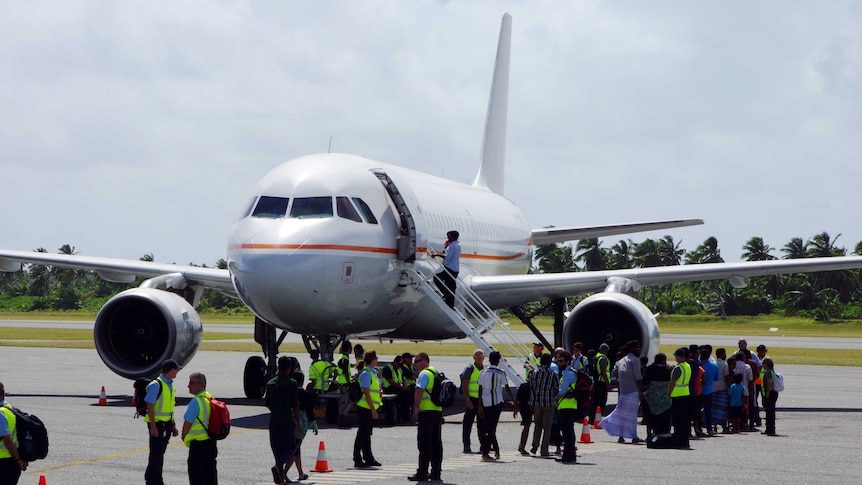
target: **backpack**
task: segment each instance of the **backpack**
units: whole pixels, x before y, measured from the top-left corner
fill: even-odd
[[[593,379],[588,368],[582,367],[576,371],[576,379],[574,397],[579,400],[589,400],[591,395],[591,391],[593,383]]]
[[[433,377],[432,386],[430,392],[430,400],[435,406],[450,407],[454,404],[455,396],[457,393],[457,386],[441,372],[432,371]]]
[[[784,384],[784,378],[782,374],[773,371],[774,378],[772,387],[774,391],[779,392],[783,392],[785,387]]]
[[[21,459],[28,462],[46,458],[49,445],[47,431],[42,421],[34,415],[31,415],[7,404],[7,408],[11,410],[15,416],[16,420],[16,430],[18,441],[18,453]]]
[[[147,403],[145,399],[147,392],[147,387],[154,380],[141,377],[135,380],[134,383],[134,398],[136,410],[135,418],[147,416]],[[160,383],[157,398],[161,396],[162,392],[162,387]]]
[[[217,440],[223,440],[229,435],[230,431],[231,423],[229,411],[226,404],[222,401],[212,398],[209,401],[211,405],[211,409],[208,424],[201,422],[199,416],[197,419],[204,427],[210,439]]]
[[[357,379],[352,379],[347,385],[347,392],[349,400],[354,403],[358,402],[363,396],[363,392],[360,384]]]

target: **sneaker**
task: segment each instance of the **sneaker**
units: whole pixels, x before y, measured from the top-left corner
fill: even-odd
[[[500,455],[499,451],[495,451],[494,455],[494,459],[499,461]]]
[[[535,455],[537,453],[538,449],[538,447],[532,447],[530,451],[531,454]]]
[[[531,454],[524,449],[520,449],[518,450],[521,455],[528,456]]]

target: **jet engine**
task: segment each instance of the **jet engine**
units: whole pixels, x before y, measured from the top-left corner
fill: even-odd
[[[585,349],[598,349],[600,344],[607,343],[610,348],[610,356],[613,361],[619,347],[631,340],[637,340],[641,343],[642,351],[641,356],[646,356],[652,361],[659,348],[659,331],[655,316],[646,306],[636,299],[624,293],[612,292],[604,292],[590,296],[577,305],[567,318],[563,330],[563,342],[569,351],[574,342],[582,342]]]
[[[141,377],[156,377],[161,371],[162,363],[168,359],[175,359],[181,367],[192,358],[200,346],[202,338],[202,325],[199,315],[183,297],[171,292],[152,288],[140,287],[124,291],[110,299],[100,311],[95,321],[94,336],[96,350],[107,367],[117,374],[130,379]]]

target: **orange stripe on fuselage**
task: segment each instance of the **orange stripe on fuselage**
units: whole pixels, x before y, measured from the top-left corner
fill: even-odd
[[[364,252],[388,254],[397,254],[397,249],[393,248],[370,247],[366,246],[340,245],[310,244],[241,244],[239,245],[232,245],[231,249],[279,250],[328,250],[345,251]],[[525,251],[506,256],[485,255],[479,254],[466,254],[462,253],[461,258],[466,259],[491,260],[504,261],[514,260],[526,255]],[[417,248],[417,252],[426,252],[428,248]]]

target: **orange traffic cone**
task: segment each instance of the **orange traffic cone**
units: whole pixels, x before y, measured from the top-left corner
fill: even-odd
[[[602,411],[600,406],[597,406],[596,411],[596,415],[593,426],[593,429],[603,429],[600,423],[602,419]]]
[[[590,432],[589,419],[586,417],[584,417],[583,422],[582,432],[580,438],[578,442],[581,443],[594,443],[591,439]]]
[[[315,467],[310,471],[315,472],[333,472],[334,470],[330,469],[328,463],[326,456],[326,452],[325,448],[324,441],[321,440],[319,444],[319,448],[317,460]]]
[[[100,406],[107,406],[107,402],[105,388],[106,387],[102,386],[98,402],[99,407]]]
[[[47,485],[46,479],[44,475],[40,475],[39,482],[39,484],[37,485]]]

